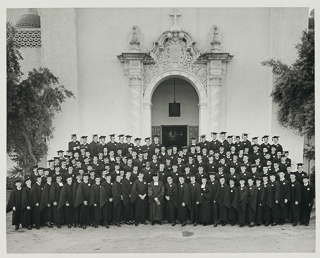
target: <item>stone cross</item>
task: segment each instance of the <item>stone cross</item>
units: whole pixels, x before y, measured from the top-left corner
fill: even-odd
[[[181,29],[179,25],[177,23],[177,17],[182,15],[174,9],[172,13],[168,15],[173,16],[174,23],[173,26],[170,27],[170,31],[181,31]]]

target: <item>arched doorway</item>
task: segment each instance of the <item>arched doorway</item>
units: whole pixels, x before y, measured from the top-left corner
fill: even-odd
[[[152,95],[151,102],[152,102],[151,113],[152,136],[158,134],[162,143],[167,146],[175,145],[182,146],[190,144],[191,137],[199,137],[199,106],[198,108],[199,101],[198,94],[194,88],[190,83],[183,79],[175,77],[171,77],[161,82],[155,89]],[[175,109],[171,106],[174,101],[174,94],[176,102],[173,106],[178,104],[179,108]]]

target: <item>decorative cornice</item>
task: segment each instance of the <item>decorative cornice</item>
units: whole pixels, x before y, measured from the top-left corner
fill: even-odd
[[[121,55],[117,55],[118,59],[123,63],[126,61],[133,60],[144,60],[146,57],[148,60],[148,54],[146,53],[122,53]]]
[[[233,57],[233,55],[231,55],[228,53],[204,53],[198,57],[197,61],[202,61],[215,60],[219,60],[224,61],[228,63]]]

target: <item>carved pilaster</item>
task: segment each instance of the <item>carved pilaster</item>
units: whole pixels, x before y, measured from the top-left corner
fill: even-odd
[[[220,103],[221,93],[220,95],[221,89],[221,81],[222,77],[218,76],[211,76],[210,79],[209,89],[210,93],[209,95],[210,101],[209,99],[210,107],[210,130],[213,131],[219,131],[220,123]]]

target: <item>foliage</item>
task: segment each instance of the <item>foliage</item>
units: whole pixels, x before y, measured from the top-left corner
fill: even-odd
[[[22,58],[14,41],[14,29],[11,24],[7,24],[7,152],[10,158],[18,164],[19,168],[23,169],[24,173],[29,172],[32,166],[38,163],[43,156],[47,154],[48,147],[46,141],[53,138],[53,121],[56,112],[61,112],[61,105],[67,98],[74,97],[74,94],[63,86],[59,84],[58,78],[53,75],[47,68],[34,69],[28,73],[28,77],[22,81],[19,62]]]
[[[290,66],[279,60],[270,59],[261,63],[264,66],[272,67],[273,72],[276,76],[274,89],[271,94],[273,101],[278,104],[277,118],[279,122],[283,127],[295,130],[301,135],[305,135],[310,140],[315,134],[315,100],[314,77],[315,68],[314,49],[314,31],[312,30],[307,31],[303,31],[302,34],[301,42],[296,45],[298,56],[297,60]],[[312,157],[309,152],[308,158]]]

